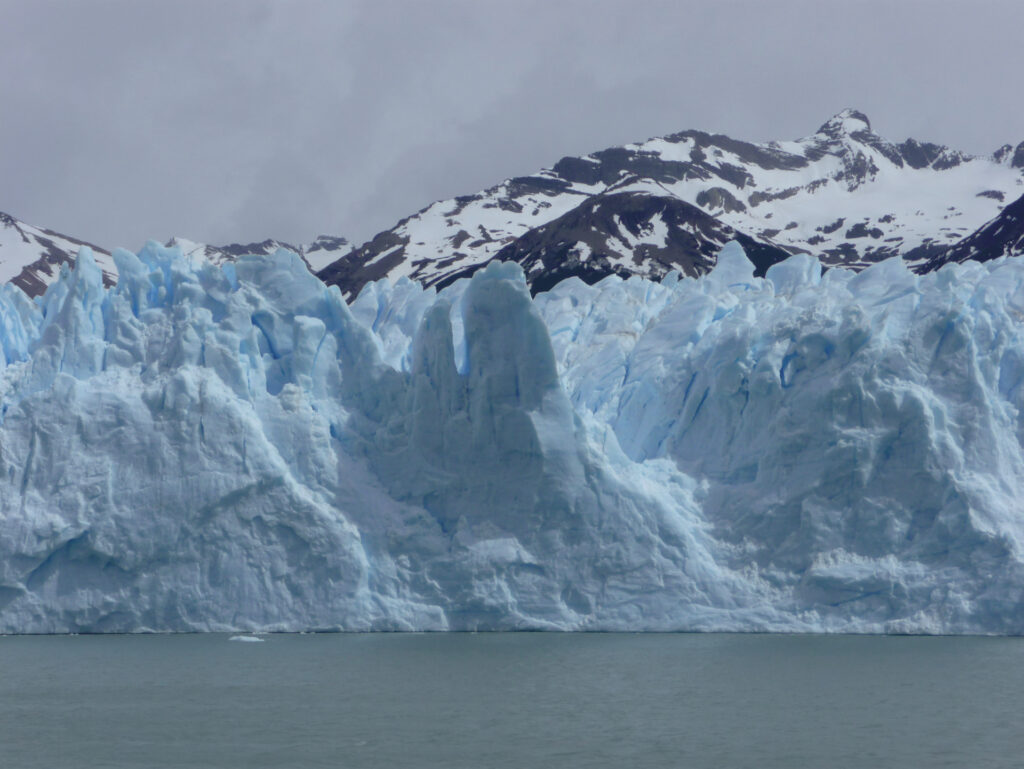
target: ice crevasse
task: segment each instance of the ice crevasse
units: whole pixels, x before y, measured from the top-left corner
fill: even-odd
[[[370,283],[350,306],[285,251],[215,267],[152,243],[139,253],[115,252],[120,282],[107,290],[89,251],[35,302],[10,285],[0,289],[0,632],[545,629],[1024,633],[1024,391],[1024,265],[1017,259],[949,266],[922,278],[892,259],[855,274],[796,255],[759,278],[737,244],[726,245],[713,272],[699,279],[566,281],[532,300],[518,265],[496,263],[439,293],[408,281]]]

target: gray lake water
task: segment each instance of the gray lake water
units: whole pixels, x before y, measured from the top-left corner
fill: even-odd
[[[271,635],[262,643],[231,642],[226,635],[161,636],[0,637],[0,766],[15,769],[70,767],[420,767],[786,767],[1021,767],[1024,757],[1024,639],[727,635],[537,634],[376,634],[372,635]]]

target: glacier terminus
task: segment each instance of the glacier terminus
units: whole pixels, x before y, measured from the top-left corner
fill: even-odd
[[[954,264],[917,276],[898,255],[855,272],[801,254],[773,264],[762,278],[736,242],[726,244],[708,275],[606,278],[591,286],[571,277],[532,297],[519,264],[498,261],[438,291],[404,279],[368,283],[350,305],[287,250],[213,265],[152,242],[139,252],[113,251],[118,281],[111,287],[87,247],[35,301],[11,284],[0,286],[0,633],[348,630],[640,630],[953,633],[1024,634],[1024,265],[1017,257]]]

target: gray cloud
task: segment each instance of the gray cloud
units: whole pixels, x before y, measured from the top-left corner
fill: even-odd
[[[215,243],[273,237],[299,242],[325,232],[362,240],[438,198],[477,191],[510,175],[527,174],[561,157],[694,127],[754,140],[794,138],[811,132],[835,111],[853,105],[870,115],[877,131],[896,140],[912,135],[978,153],[1024,139],[1024,111],[1008,85],[1021,65],[1017,36],[1024,25],[1024,7],[1016,2],[659,2],[653,0],[568,2],[320,2],[247,0],[140,2],[0,0],[0,211],[108,245],[139,246],[147,237],[183,236]]]

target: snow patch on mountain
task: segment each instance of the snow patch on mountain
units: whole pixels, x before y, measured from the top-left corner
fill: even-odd
[[[969,260],[986,261],[1000,257],[1024,255],[1024,193],[1019,198],[1008,205],[995,217],[969,236],[937,255],[923,266],[923,271],[937,269],[945,264],[953,262],[964,262]]]

